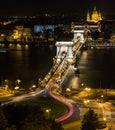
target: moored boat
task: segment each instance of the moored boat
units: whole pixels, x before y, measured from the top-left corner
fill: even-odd
[[[9,51],[9,48],[0,48],[0,53],[5,53]]]

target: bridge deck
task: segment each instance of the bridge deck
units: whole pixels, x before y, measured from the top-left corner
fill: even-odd
[[[79,51],[82,46],[84,44],[79,41],[76,41],[78,42],[74,44],[75,46],[73,48],[73,57],[72,62],[67,61],[66,58],[66,54],[60,61],[56,62],[55,63],[52,68],[51,68],[49,72],[41,82],[42,86],[45,86],[46,93],[56,100],[62,103],[67,106],[68,110],[68,113],[65,115],[55,120],[57,122],[61,122],[65,123],[69,121],[70,120],[75,119],[75,114],[76,113],[79,115],[78,113],[79,113],[78,109],[76,108],[75,107],[74,104],[67,99],[62,96],[57,94],[57,90],[59,89],[61,84],[64,80],[66,77],[66,75],[71,65],[71,63],[72,65],[74,60],[75,62],[76,56],[79,52]],[[77,119],[80,117],[78,116],[77,115],[76,118]],[[77,109],[77,113],[76,111],[76,109]]]

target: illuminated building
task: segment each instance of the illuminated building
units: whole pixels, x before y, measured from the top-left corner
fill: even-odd
[[[100,11],[97,11],[96,7],[95,6],[93,10],[91,14],[88,10],[87,15],[87,20],[86,18],[87,22],[97,22],[102,20],[102,17]]]

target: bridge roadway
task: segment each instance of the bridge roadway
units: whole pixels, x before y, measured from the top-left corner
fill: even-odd
[[[17,102],[24,100],[28,100],[32,98],[34,96],[39,96],[42,94],[40,93],[45,93],[59,102],[60,102],[66,106],[67,106],[68,110],[68,112],[64,115],[61,117],[57,119],[55,119],[55,123],[56,122],[68,123],[76,120],[80,118],[79,117],[80,113],[79,108],[76,107],[75,102],[62,96],[58,93],[55,91],[53,91],[59,89],[60,86],[63,81],[66,77],[67,72],[71,65],[71,63],[72,65],[74,60],[75,62],[76,56],[79,52],[80,48],[82,47],[82,43],[78,41],[73,48],[73,57],[72,62],[67,61],[66,59],[66,55],[65,54],[59,62],[55,62],[54,65],[49,72],[41,82],[41,85],[46,87],[40,91],[36,90],[35,92],[30,93],[16,97],[13,97],[11,98],[7,101],[3,101],[1,104],[2,106],[10,103]],[[60,81],[59,84],[57,83],[58,79]]]
[[[77,42],[73,48],[73,57],[72,62],[70,62],[66,60],[66,55],[58,62],[56,62],[52,68],[46,76],[41,82],[42,86],[45,86],[45,93],[49,95],[51,97],[58,101],[67,106],[68,110],[67,114],[66,114],[61,117],[57,119],[54,120],[57,122],[59,122],[68,123],[76,120],[79,119],[79,113],[80,115],[79,108],[77,108],[74,102],[75,101],[73,101],[62,96],[58,93],[55,91],[58,90],[61,84],[66,77],[68,71],[70,67],[73,63],[74,61],[75,63],[76,56],[79,52],[80,48],[81,48],[83,43],[79,42]]]

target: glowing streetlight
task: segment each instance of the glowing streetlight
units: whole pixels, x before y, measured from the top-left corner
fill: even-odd
[[[106,121],[106,117],[104,117],[103,120]]]
[[[103,95],[100,96],[103,98]]]
[[[15,90],[18,90],[19,88],[19,86],[14,87]]]
[[[46,109],[45,111],[47,114],[48,119],[50,116],[51,109]]]
[[[87,106],[90,101],[88,100],[87,100],[84,100],[84,102]]]
[[[84,85],[84,83],[81,83],[82,88]]]
[[[7,85],[8,85],[9,82],[6,78],[4,82],[6,86]]]
[[[103,99],[104,97],[102,94],[101,97],[102,102],[105,100]]]
[[[32,88],[36,88],[36,87],[35,83],[33,86],[32,84]]]
[[[71,91],[70,88],[67,88],[66,91],[70,92]]]
[[[85,90],[88,91],[92,90],[90,89],[92,88],[87,88],[86,86]]]
[[[5,90],[8,90],[9,88],[9,81],[6,79],[5,78],[4,85]]]

